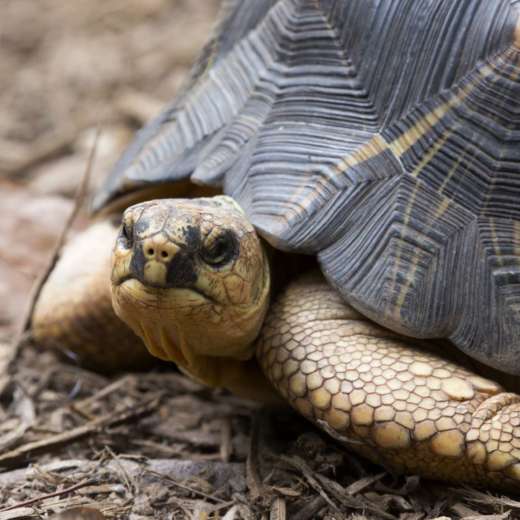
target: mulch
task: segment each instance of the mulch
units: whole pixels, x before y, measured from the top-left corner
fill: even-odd
[[[349,453],[288,409],[267,409],[224,392],[211,390],[188,379],[170,367],[163,366],[146,373],[126,373],[108,377],[85,370],[51,352],[26,345],[19,352],[2,391],[0,403],[0,520],[30,518],[67,518],[53,515],[76,508],[75,518],[111,518],[120,519],[171,518],[216,519],[293,518],[302,519],[327,518],[386,519],[467,518],[507,519],[520,515],[520,501],[469,489],[458,489],[412,477],[397,477]]]

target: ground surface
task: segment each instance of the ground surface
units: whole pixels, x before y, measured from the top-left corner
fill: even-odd
[[[0,34],[0,520],[25,518],[100,519],[104,518],[279,519],[396,518],[414,520],[429,518],[479,518],[500,519],[520,517],[519,500],[408,478],[397,478],[345,452],[290,411],[266,411],[222,392],[210,391],[165,368],[146,374],[120,374],[108,377],[84,370],[57,356],[26,345],[15,350],[16,333],[29,299],[30,288],[45,267],[73,205],[73,195],[83,173],[96,127],[101,127],[93,183],[98,183],[137,129],[176,93],[199,47],[205,41],[216,12],[217,0],[2,0]]]

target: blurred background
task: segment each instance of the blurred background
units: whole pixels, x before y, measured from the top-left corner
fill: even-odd
[[[164,103],[172,99],[185,78],[198,53],[209,37],[218,9],[218,0],[2,0],[0,22],[0,341],[8,342],[24,310],[30,289],[38,273],[44,269],[53,245],[72,207],[74,194],[84,172],[96,129],[100,128],[92,185],[96,186],[109,170],[138,128],[159,111]]]

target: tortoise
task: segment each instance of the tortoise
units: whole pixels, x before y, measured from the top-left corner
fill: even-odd
[[[224,3],[222,15],[185,88],[157,118],[140,131],[94,198],[95,223],[69,243],[38,299],[32,319],[32,333],[40,343],[65,345],[86,361],[111,368],[148,363],[138,335],[153,356],[172,361],[196,379],[263,401],[283,400],[347,446],[396,471],[485,486],[520,489],[520,397],[511,391],[520,371],[520,135],[520,29],[518,0],[427,0],[231,0]]]

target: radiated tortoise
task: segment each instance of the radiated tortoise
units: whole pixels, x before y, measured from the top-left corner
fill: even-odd
[[[520,2],[514,0],[233,0],[224,2],[223,15],[186,88],[160,116],[140,132],[95,198],[96,223],[70,242],[40,296],[32,322],[33,335],[41,342],[62,344],[90,362],[112,367],[145,363],[139,340],[112,314],[110,280],[116,312],[144,342],[151,354],[174,362],[197,379],[266,401],[277,395],[353,449],[396,470],[458,481],[520,489],[520,398],[491,380],[501,380],[511,390],[520,371]],[[114,224],[124,208],[125,212],[119,232]],[[514,375],[507,379],[488,367]]]

